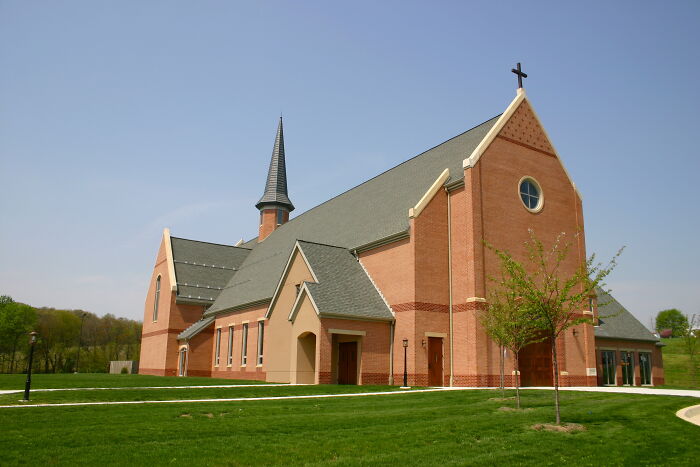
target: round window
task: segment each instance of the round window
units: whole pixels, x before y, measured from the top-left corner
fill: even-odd
[[[533,179],[525,176],[520,182],[519,191],[520,196],[523,203],[527,209],[533,212],[537,212],[542,209],[543,197],[539,184]]]

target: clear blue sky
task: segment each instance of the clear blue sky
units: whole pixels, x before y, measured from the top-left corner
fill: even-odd
[[[229,244],[256,235],[258,214],[253,205],[261,195],[279,113],[284,112],[290,197],[301,212],[503,111],[515,94],[516,81],[509,69],[519,60],[528,74],[526,90],[583,196],[588,250],[608,259],[622,244],[628,246],[609,282],[616,297],[648,326],[650,317],[662,308],[676,307],[687,313],[700,313],[700,211],[698,146],[700,89],[700,2],[340,2],[126,1],[118,2],[1,0],[0,5],[0,201],[0,292],[33,305],[75,308],[141,319],[146,291],[163,227],[182,237]]]

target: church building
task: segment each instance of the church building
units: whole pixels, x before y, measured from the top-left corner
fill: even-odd
[[[499,382],[499,348],[481,329],[476,312],[485,308],[499,264],[495,255],[484,245],[484,241],[525,260],[524,244],[532,228],[540,240],[551,241],[561,232],[578,235],[561,271],[569,275],[586,260],[582,198],[521,86],[504,112],[295,217],[287,185],[283,124],[280,118],[263,195],[255,206],[260,212],[258,238],[228,246],[175,237],[164,229],[145,304],[140,364],[141,374],[215,377],[288,383],[401,385],[406,371],[409,386],[497,386]],[[611,296],[600,297],[579,313],[592,318],[592,324],[579,324],[567,330],[558,340],[560,381],[563,386],[624,385],[656,385],[664,382],[661,348],[657,339]],[[553,374],[548,343],[530,345],[520,353],[521,378],[524,386],[552,385]],[[506,384],[513,383],[513,357],[506,355]]]

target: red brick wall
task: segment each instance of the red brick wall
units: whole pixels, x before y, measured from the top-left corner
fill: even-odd
[[[171,285],[168,270],[165,241],[161,242],[145,302],[139,373],[157,375],[176,375],[178,360],[178,346],[177,335],[201,317],[205,307],[198,305],[176,304],[175,293],[171,291]],[[156,279],[159,275],[161,280],[157,323],[153,321],[153,311],[155,300]]]
[[[507,250],[517,259],[526,263],[527,252],[524,244],[529,238],[528,229],[533,229],[537,237],[549,247],[559,233],[564,232],[572,244],[571,252],[562,265],[562,275],[571,275],[585,260],[585,242],[575,235],[583,230],[581,201],[558,158],[554,155],[544,133],[538,126],[525,102],[495,140],[489,146],[474,167],[465,170],[465,201],[461,200],[462,193],[455,193],[456,215],[460,215],[461,207],[465,205],[466,223],[456,222],[457,237],[464,227],[466,253],[462,252],[459,243],[455,245],[457,263],[461,266],[456,271],[455,281],[459,290],[466,290],[467,297],[454,297],[460,306],[470,297],[487,298],[494,285],[487,278],[499,275],[499,262],[495,255],[482,245],[482,239],[500,249]],[[467,316],[457,318],[459,329],[467,329],[466,352],[455,350],[472,358],[479,356],[473,362],[459,363],[455,373],[472,381],[498,374],[498,348],[484,335],[472,313],[467,312]],[[559,339],[557,348],[560,358],[560,371],[569,372],[567,381],[586,380],[586,367],[593,367],[592,330],[591,325],[579,325],[575,337],[570,329]],[[539,213],[532,213],[523,206],[518,192],[520,179],[528,175],[538,181],[544,196],[544,207]],[[466,260],[466,268],[460,268]]]
[[[389,384],[390,327],[390,323],[382,322],[361,321],[323,318],[321,322],[321,329],[317,342],[320,351],[319,384],[332,384],[338,381],[333,371],[335,355],[333,351],[333,336],[328,329],[335,329],[357,331],[365,331],[365,336],[339,335],[359,342],[358,362],[359,370],[358,384],[365,385],[378,384],[382,385]]]
[[[259,318],[264,318],[268,305],[260,305],[224,315],[218,315],[212,327],[213,331],[209,337],[208,344],[209,353],[208,366],[213,377],[234,379],[265,380],[264,361],[264,355],[274,351],[286,351],[282,349],[274,349],[274,343],[267,340],[267,331],[263,335],[263,364],[258,366],[257,362]],[[214,357],[216,328],[221,327],[220,363],[216,367]],[[242,364],[243,325],[246,320],[248,325],[247,350],[247,361],[245,365]],[[233,325],[233,357],[231,365],[227,364],[229,329],[229,325]]]
[[[262,216],[261,223],[259,227],[259,231],[258,242],[262,241],[274,231],[278,227],[277,220],[277,213],[278,209],[264,209],[262,212]],[[286,210],[282,210],[283,212],[283,222],[281,223],[286,223],[289,219],[289,214]]]

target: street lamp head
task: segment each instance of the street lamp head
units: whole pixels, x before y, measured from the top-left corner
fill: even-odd
[[[32,344],[36,343],[38,333],[35,331],[33,331],[29,333],[30,337],[30,343]]]
[[[403,346],[404,348],[408,347],[408,339],[404,338],[403,341]]]

